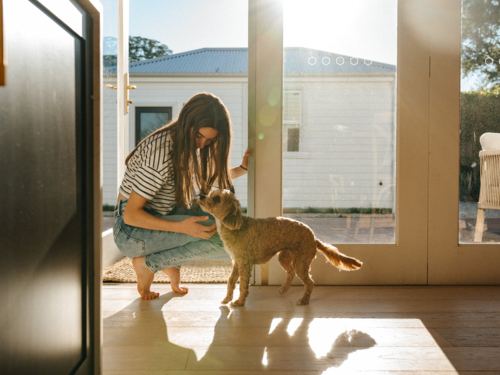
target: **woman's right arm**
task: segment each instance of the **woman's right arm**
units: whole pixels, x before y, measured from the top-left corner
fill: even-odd
[[[132,191],[123,214],[124,224],[147,229],[183,233],[189,234],[194,237],[206,239],[210,238],[216,232],[216,226],[215,224],[209,227],[199,224],[197,222],[208,220],[208,216],[195,217],[191,217],[180,222],[170,221],[158,218],[148,213],[143,209],[147,201],[147,199]]]

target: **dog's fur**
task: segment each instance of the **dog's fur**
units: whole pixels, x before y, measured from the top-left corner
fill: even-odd
[[[252,265],[266,263],[278,252],[278,261],[288,274],[285,282],[278,291],[282,294],[288,290],[295,275],[299,276],[305,287],[305,292],[302,298],[298,300],[296,304],[303,305],[308,304],[314,283],[309,274],[310,265],[318,249],[325,255],[328,261],[341,270],[358,270],[362,264],[359,260],[343,255],[334,247],[318,240],[311,229],[303,223],[284,217],[257,219],[243,216],[240,211],[240,203],[230,191],[226,190],[213,191],[207,196],[197,200],[203,211],[211,214],[216,218],[217,231],[233,261],[233,268],[227,285],[227,296],[221,303],[226,304],[232,300],[236,281],[240,278],[240,294],[238,299],[230,304],[234,306],[243,306],[248,295],[249,283]]]

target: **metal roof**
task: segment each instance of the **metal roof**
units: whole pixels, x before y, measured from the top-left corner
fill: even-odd
[[[154,73],[195,73],[199,74],[208,73],[212,74],[217,73],[235,74],[248,72],[248,48],[203,48],[201,49],[174,54],[153,59],[130,63],[129,68],[130,73]],[[396,66],[355,57],[343,55],[301,47],[286,47],[284,53],[284,73],[297,74],[359,73],[392,73],[396,72]],[[107,73],[116,73],[116,67],[110,67],[103,69]]]

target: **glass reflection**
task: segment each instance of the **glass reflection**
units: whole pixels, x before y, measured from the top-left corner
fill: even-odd
[[[498,2],[491,0],[484,1],[470,0],[462,0],[462,53],[461,60],[462,74],[460,100],[460,171],[459,194],[460,198],[459,239],[460,243],[498,243],[500,239],[500,193],[497,175],[500,171],[496,154],[500,154],[500,72],[500,64],[497,46],[500,42],[498,19]]]
[[[303,222],[312,228],[320,240],[331,243],[395,243],[395,181],[397,14],[397,0],[357,0],[350,3],[336,0],[313,0],[305,8],[302,1],[291,0],[284,2],[284,43],[283,140],[283,215]]]

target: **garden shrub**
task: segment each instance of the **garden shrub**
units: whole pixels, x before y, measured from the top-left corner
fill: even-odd
[[[461,92],[460,97],[460,195],[460,201],[473,201],[477,202],[479,198],[480,178],[480,169],[479,152],[481,148],[479,141],[480,136],[485,133],[489,132],[500,133],[500,87],[497,86],[492,89],[474,92]]]

